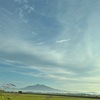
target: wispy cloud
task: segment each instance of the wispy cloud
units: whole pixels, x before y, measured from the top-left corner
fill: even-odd
[[[72,39],[69,39],[65,40],[59,40],[55,42],[57,43],[61,43],[66,42],[71,40]]]

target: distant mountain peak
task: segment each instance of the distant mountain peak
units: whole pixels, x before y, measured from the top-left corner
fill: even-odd
[[[46,92],[53,91],[61,91],[57,89],[54,89],[54,88],[41,84],[38,84],[34,85],[30,85],[26,87],[20,89],[22,90],[26,90],[39,91],[48,91]]]
[[[47,85],[39,84],[37,84],[35,85],[33,86],[45,86]]]

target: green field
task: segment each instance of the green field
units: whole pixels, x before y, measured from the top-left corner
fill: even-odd
[[[45,95],[41,95],[27,94],[16,94],[18,93],[14,94],[10,94],[6,93],[7,94],[3,93],[5,94],[0,95],[0,100],[98,100],[100,99],[89,98],[85,98],[73,97],[59,96],[53,96]]]

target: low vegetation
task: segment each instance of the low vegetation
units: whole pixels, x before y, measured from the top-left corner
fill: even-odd
[[[0,95],[0,100],[92,100],[90,99],[94,100],[98,100],[95,98],[88,98],[74,97],[61,96],[47,95],[42,95],[30,94],[26,94],[12,93],[2,93],[2,95]]]

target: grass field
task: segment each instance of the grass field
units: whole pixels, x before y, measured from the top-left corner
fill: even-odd
[[[11,94],[5,93],[0,96],[0,100],[98,100],[100,99],[88,98],[83,98],[73,97],[59,96],[55,96],[45,95],[41,95],[27,94]]]

